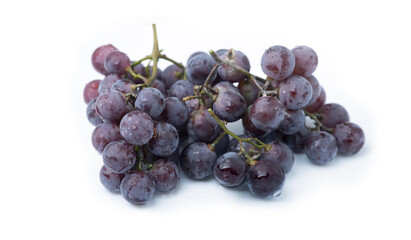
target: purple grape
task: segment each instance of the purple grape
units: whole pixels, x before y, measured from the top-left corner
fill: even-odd
[[[160,192],[168,192],[176,188],[180,175],[178,167],[174,162],[161,159],[156,161],[151,169],[150,168],[149,175],[154,179],[155,183],[155,189]]]
[[[182,170],[189,178],[194,179],[202,179],[208,177],[212,173],[214,164],[217,158],[216,153],[208,148],[207,144],[202,142],[194,142],[185,147],[180,157],[180,163]]]
[[[189,80],[190,81],[195,84],[200,85],[204,83],[208,76],[211,72],[213,67],[214,67],[215,61],[211,55],[205,54],[199,54],[190,58],[187,64],[187,76]],[[212,80],[216,79],[214,75]]]
[[[303,77],[296,75],[294,75],[285,80],[281,82],[279,90],[279,99],[283,106],[288,109],[295,110],[304,108],[308,104],[312,97],[312,88],[309,82]]]
[[[228,145],[230,140],[228,134],[225,134],[216,145],[214,150],[218,157],[226,153],[227,151]]]
[[[94,80],[88,83],[87,83],[83,91],[83,97],[86,104],[87,104],[93,99],[97,97],[98,97],[99,93],[98,91],[98,87],[101,81],[102,80]]]
[[[152,120],[150,116],[146,113],[139,111],[133,111],[126,114],[123,118],[120,123],[120,131],[121,135],[124,139],[126,141],[130,144],[134,145],[139,146],[143,145],[149,142],[152,137],[154,133],[154,129]]]
[[[178,99],[183,100],[183,98],[190,95],[194,95],[194,86],[190,81],[184,80],[179,80],[173,84],[170,89],[169,94],[169,95],[173,97],[177,97]]]
[[[123,174],[118,174],[111,171],[106,167],[103,165],[100,171],[100,175],[99,173],[100,180],[103,186],[110,191],[115,192],[120,192],[120,186],[121,182],[125,175]]]
[[[160,117],[161,120],[169,123],[173,125],[176,129],[180,129],[185,126],[186,123],[188,119],[189,113],[186,105],[182,101],[175,97],[169,97],[165,99],[165,108],[162,113]]]
[[[109,54],[106,59],[104,63],[105,68],[109,73],[113,73],[121,75],[125,74],[128,67],[130,67],[131,63],[130,59],[129,58],[125,53],[118,51],[114,51]]]
[[[213,109],[216,115],[221,119],[229,122],[233,122],[236,121],[241,118],[247,107],[246,103],[242,95],[236,92],[232,91],[225,91],[223,92],[218,94],[216,101],[213,104]]]
[[[310,84],[312,88],[312,97],[308,104],[309,105],[315,102],[320,95],[321,93],[321,87],[317,78],[312,75],[308,77],[306,77],[306,78]]]
[[[146,69],[143,64],[139,63],[132,68],[134,73],[138,74],[144,77],[147,77]],[[139,78],[134,78],[128,71],[126,74],[126,78],[134,82],[132,83],[138,84],[142,84],[143,82],[143,80]],[[133,61],[132,64],[134,63]]]
[[[156,118],[161,114],[165,107],[165,99],[163,95],[159,90],[155,88],[149,87],[150,88],[145,88],[140,91],[136,99],[135,105],[136,109],[138,109],[149,114],[152,118]]]
[[[152,82],[151,87],[158,89],[165,97],[166,93],[166,88],[165,84],[160,80],[156,79]]]
[[[214,175],[218,182],[222,185],[226,187],[233,187],[241,185],[245,181],[247,169],[247,165],[244,159],[235,152],[228,152],[218,158],[214,166]]]
[[[213,88],[214,90],[218,90],[218,93],[223,93],[221,92],[227,91],[229,90],[234,91],[238,93],[240,93],[239,89],[232,84],[232,83],[225,81],[221,82],[220,82],[215,85],[214,86]]]
[[[241,150],[241,148],[238,140],[234,138],[232,138],[229,143],[227,149],[228,152],[234,152],[239,153]],[[251,144],[247,142],[242,142],[243,144],[243,146],[246,152],[249,153],[252,151],[256,151],[256,153],[258,149],[254,146]],[[244,138],[250,138],[250,136],[242,134],[243,135],[239,135],[239,137]],[[253,142],[255,143],[254,139]]]
[[[136,162],[136,154],[133,146],[127,143],[123,139],[118,141],[114,141],[108,144],[105,148],[103,152],[103,157],[104,165],[111,171],[118,174],[126,173],[128,171],[133,167]]]
[[[285,175],[284,171],[281,166],[277,163],[273,161],[267,160],[260,160],[253,166],[248,170],[246,179],[250,192],[258,197],[267,198],[272,196],[276,197],[280,195],[285,179]]]
[[[321,86],[320,94],[318,98],[312,103],[305,107],[304,110],[305,110],[310,113],[315,113],[325,104],[326,98],[326,94],[323,88]]]
[[[278,130],[273,130],[275,131],[271,131],[261,136],[258,136],[258,140],[259,138],[263,143],[267,144],[274,141],[281,141],[283,136],[283,134]]]
[[[121,183],[120,188],[122,195],[126,200],[132,204],[137,205],[141,205],[147,203],[153,196],[155,192],[155,183],[151,176],[147,173],[142,171],[137,171],[126,175],[123,179]]]
[[[119,121],[128,111],[127,104],[127,102],[124,96],[120,93],[116,91],[106,91],[100,95],[99,96],[96,101],[96,111],[100,117],[104,120],[108,121],[113,122]]]
[[[130,80],[126,79],[121,79],[117,81],[111,86],[111,90],[113,91],[117,91],[123,94],[126,94],[135,92],[136,91],[132,91],[131,86],[135,84]]]
[[[264,73],[268,76],[276,81],[281,81],[285,79],[291,75],[294,69],[295,65],[295,58],[292,52],[286,47],[277,45],[278,46],[273,46],[267,49],[264,53],[261,60],[261,66]]]
[[[98,87],[98,92],[101,94],[105,92],[107,90],[111,89],[112,85],[116,82],[120,80],[120,77],[116,74],[108,74],[100,83]]]
[[[304,125],[296,134],[290,135],[283,135],[283,139],[286,144],[296,153],[302,153],[304,152],[305,144],[307,140],[311,133],[310,129]]]
[[[150,140],[147,146],[148,149],[155,155],[163,157],[171,155],[177,148],[179,143],[179,136],[177,131],[173,125],[166,123],[162,122],[154,123],[155,134]]]
[[[265,131],[274,130],[278,128],[280,124],[284,117],[284,109],[279,100],[276,98],[268,96],[264,96],[256,100],[251,107],[250,112],[250,119],[253,124],[260,130]]]
[[[148,68],[146,68],[146,73],[147,77],[150,77],[152,74],[153,70],[153,66],[148,66]],[[157,67],[157,71],[155,79],[157,79],[162,80],[161,75],[162,77],[162,70],[158,68]]]
[[[122,139],[119,128],[116,124],[112,123],[102,123],[94,129],[91,139],[94,147],[99,153],[103,153],[104,148],[111,142]]]
[[[304,111],[300,109],[296,110],[290,110],[286,109],[285,112],[284,118],[282,122],[280,123],[279,130],[283,133],[289,135],[291,135],[297,133],[305,124],[305,119],[306,117]]]
[[[334,130],[333,135],[336,139],[337,144],[339,153],[346,155],[352,155],[358,153],[363,146],[365,141],[365,135],[363,130],[356,124],[347,122],[337,124]]]
[[[246,76],[229,66],[224,64],[220,64],[218,68],[218,73],[222,79],[231,82],[238,82],[243,80],[247,77]],[[240,51],[234,51],[233,58],[234,59],[229,59],[229,51],[224,52],[221,57],[224,60],[228,60],[232,61],[237,65],[243,69],[247,71],[249,71],[251,67],[248,59],[246,55]]]
[[[109,54],[115,51],[118,51],[118,49],[113,46],[114,45],[109,44],[98,47],[94,52],[93,52],[91,61],[93,66],[96,71],[104,75],[107,75],[108,73],[105,68],[104,65],[104,63],[106,59]]]
[[[254,103],[255,100],[257,100],[259,94],[259,90],[251,80],[245,80],[239,82],[238,89],[245,100],[248,106]],[[259,82],[257,83],[261,86],[263,86],[263,84]]]
[[[193,53],[188,57],[187,64],[185,65],[189,65],[188,64],[191,60],[193,58],[197,56],[197,55],[201,55],[203,54],[207,55],[207,53],[202,51],[197,51]]]
[[[296,74],[305,77],[309,77],[316,70],[318,63],[318,58],[316,52],[311,48],[307,46],[297,46],[291,50],[295,58],[295,66],[293,74]]]
[[[162,73],[161,78],[165,85],[166,89],[169,89],[174,83],[183,78],[183,69],[182,69],[176,65],[169,65]]]
[[[293,166],[294,162],[294,155],[290,147],[282,142],[276,141],[275,141],[268,144],[272,147],[267,151],[263,150],[260,157],[260,161],[263,160],[268,160],[273,161],[279,164],[283,169],[285,173],[289,172]]]
[[[89,102],[87,107],[86,114],[89,121],[92,125],[97,126],[104,122],[103,121],[97,113],[96,110],[95,101],[96,103],[96,98],[95,98]]]
[[[330,103],[322,106],[318,111],[319,116],[318,118],[323,125],[329,128],[335,128],[335,127],[338,123],[349,122],[349,117],[348,113],[343,106],[340,105],[336,103]]]
[[[214,140],[218,135],[222,131],[218,124],[216,120],[211,116],[207,110],[197,110],[190,114],[188,121],[187,128],[188,133],[194,140],[204,142],[210,142]]]
[[[323,131],[313,131],[307,139],[305,145],[305,151],[308,158],[315,164],[322,165],[326,164],[332,160],[336,155],[338,150],[336,140],[333,135]]]
[[[242,122],[244,129],[244,133],[253,137],[261,136],[266,134],[267,132],[268,131],[263,131],[258,128],[251,122],[250,118],[250,114],[251,106],[249,106],[244,114],[242,118]]]

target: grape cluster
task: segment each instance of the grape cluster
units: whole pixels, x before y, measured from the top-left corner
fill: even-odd
[[[214,176],[219,183],[226,187],[237,187],[245,183],[252,194],[263,198],[280,195],[286,176],[292,169],[294,162],[294,153],[305,153],[310,161],[319,165],[327,164],[335,158],[338,153],[345,155],[355,154],[363,147],[365,138],[363,130],[350,120],[348,113],[342,105],[335,103],[326,103],[326,93],[313,74],[317,67],[318,57],[314,50],[306,46],[299,46],[292,49],[277,45],[269,47],[262,55],[261,66],[267,78],[260,78],[250,73],[250,62],[243,52],[232,49],[222,49],[215,52],[195,52],[188,59],[186,67],[162,54],[159,50],[155,32],[155,48],[150,56],[137,61],[131,61],[128,56],[112,45],[105,45],[96,49],[92,55],[92,64],[96,71],[104,75],[104,79],[90,81],[84,88],[84,100],[88,104],[86,114],[90,123],[96,127],[92,134],[92,143],[97,152],[102,155],[103,165],[100,171],[100,181],[108,190],[121,193],[128,202],[139,205],[148,202],[156,191],[167,192],[176,188],[180,175],[180,170],[189,178],[197,180]],[[244,131],[243,135],[237,136],[226,127],[227,123],[241,120]],[[159,59],[169,60],[172,64],[163,71],[156,66]],[[153,65],[142,65],[144,60],[152,60]]]

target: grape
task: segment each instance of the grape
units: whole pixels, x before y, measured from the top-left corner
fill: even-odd
[[[297,46],[291,50],[295,58],[295,66],[293,74],[296,74],[301,76],[308,77],[316,70],[318,63],[318,58],[316,52],[311,48],[307,46]]]
[[[207,110],[197,110],[190,114],[188,121],[187,128],[188,133],[194,140],[204,142],[210,142],[214,140],[218,135],[222,131],[218,124],[216,120],[211,116]]]
[[[313,131],[307,139],[305,145],[305,151],[308,158],[315,164],[322,165],[326,164],[332,160],[336,156],[337,152],[337,145],[336,140],[334,136],[324,131]]]
[[[239,82],[238,89],[245,100],[248,106],[252,104],[258,98],[259,90],[251,80],[245,80]],[[264,85],[260,82],[257,83],[262,87]]]
[[[182,170],[189,178],[196,179],[202,179],[208,176],[212,173],[214,164],[217,158],[216,153],[208,148],[207,144],[202,142],[194,142],[185,147],[180,157],[180,163]]]
[[[265,131],[274,130],[278,128],[280,124],[284,117],[284,109],[278,99],[273,97],[268,96],[264,96],[256,100],[251,107],[250,112],[250,119],[253,124],[260,130]]]
[[[133,111],[126,114],[123,118],[120,123],[120,132],[122,137],[130,144],[139,146],[147,143],[152,137],[154,133],[154,129],[152,120],[150,116],[146,113],[139,111]]]
[[[309,82],[303,77],[296,75],[294,75],[285,80],[281,82],[279,90],[279,99],[283,106],[289,109],[294,110],[300,109],[304,108],[308,104],[312,97],[312,88]]]
[[[190,58],[187,64],[187,76],[189,80],[190,81],[195,84],[200,85],[204,83],[208,76],[210,74],[215,63],[215,61],[210,55],[206,54],[199,54]],[[214,75],[212,79],[213,80],[215,79],[216,75]],[[210,83],[212,82],[211,80]]]
[[[152,82],[151,87],[158,89],[165,97],[166,93],[166,88],[165,84],[160,80],[156,79]]]
[[[223,92],[218,94],[216,101],[213,104],[213,109],[216,115],[221,119],[230,122],[232,122],[236,121],[241,118],[246,109],[246,103],[242,95],[236,92],[232,91],[225,91]]]
[[[99,96],[96,101],[96,111],[102,119],[106,120],[107,121],[114,122],[120,120],[128,111],[126,98],[119,92],[115,91],[106,91]]]
[[[283,46],[276,45],[269,48],[265,51],[262,57],[261,62],[261,66],[264,73],[271,78],[277,81],[280,81],[285,79],[291,75],[294,69],[295,65],[295,58],[292,52],[287,48]]]
[[[187,107],[182,101],[175,97],[169,97],[165,99],[165,108],[162,113],[160,117],[161,120],[169,123],[173,125],[176,129],[180,129],[185,126],[186,123],[189,115]]]
[[[284,171],[279,164],[273,161],[267,160],[260,160],[253,166],[248,170],[246,178],[249,190],[255,195],[259,197],[265,198],[273,196],[277,197],[281,194],[281,190],[284,184],[285,179],[285,175]]]
[[[238,82],[243,80],[247,77],[246,76],[229,66],[224,64],[220,64],[218,68],[218,73],[224,81],[225,80],[231,82]],[[220,56],[224,60],[228,60],[232,61],[237,65],[248,72],[250,69],[250,64],[248,59],[246,55],[240,51],[234,51],[232,58],[231,60],[229,54],[231,52],[227,51]]]
[[[227,150],[229,152],[237,152],[237,153],[241,151],[241,148],[238,140],[234,138],[232,139],[231,139],[228,145]],[[246,152],[249,153],[252,151],[257,151],[257,148],[251,144],[247,142],[242,142],[243,144],[243,146]],[[243,135],[239,135],[239,137],[247,139],[248,138],[250,138],[250,136],[242,134]],[[254,142],[255,144],[255,140],[251,140]]]
[[[148,72],[146,68],[146,73],[147,77],[150,77],[152,75],[153,71],[153,66],[148,66]],[[155,79],[157,79],[162,80],[161,75],[162,77],[162,70],[158,68],[157,67],[157,71]]]
[[[190,95],[194,95],[194,89],[193,91],[194,86],[190,81],[184,80],[179,80],[173,84],[170,89],[169,94],[170,96],[175,97],[176,97],[181,100],[185,97]]]
[[[333,135],[336,139],[337,144],[339,153],[346,155],[350,155],[358,153],[363,146],[365,141],[365,136],[363,130],[356,124],[348,122],[343,122],[345,123],[340,123],[336,125]]]
[[[161,78],[165,85],[166,89],[168,89],[176,82],[183,77],[183,70],[179,67],[176,65],[169,65],[162,73]]]
[[[283,135],[283,139],[286,144],[296,153],[303,153],[304,151],[306,141],[309,136],[310,136],[311,132],[309,128],[304,125],[296,134],[292,135]]]
[[[98,91],[98,87],[101,81],[102,80],[94,80],[88,83],[87,83],[83,91],[83,95],[85,103],[87,104],[93,99],[97,97],[98,97],[99,93]]]
[[[140,91],[136,99],[135,105],[136,109],[138,109],[149,114],[152,118],[156,118],[157,117],[161,114],[165,107],[165,99],[163,95],[159,90],[155,88],[149,87],[150,88],[145,88]]]
[[[98,87],[98,92],[101,94],[105,92],[107,90],[111,89],[112,85],[116,82],[120,80],[119,76],[116,74],[108,74],[100,83]]]
[[[205,52],[201,51],[198,51],[193,53],[188,57],[187,64],[185,65],[189,65],[188,64],[191,60],[193,58],[197,56],[198,55],[203,55],[201,54],[209,55]]]
[[[312,103],[305,107],[305,110],[310,113],[314,113],[318,111],[324,104],[326,100],[326,94],[323,88],[321,86],[321,89],[319,97]]]
[[[125,74],[128,67],[130,67],[131,63],[130,59],[129,58],[125,53],[118,51],[114,51],[109,54],[106,59],[104,63],[105,69],[110,73],[115,73],[120,75]]]
[[[226,187],[233,187],[241,185],[245,180],[247,169],[247,165],[244,159],[235,152],[228,152],[218,158],[214,166],[214,175],[218,182],[222,185]]]
[[[349,122],[349,117],[348,113],[343,106],[340,105],[335,103],[330,103],[322,106],[318,111],[319,116],[318,118],[323,125],[329,128],[333,128],[339,123],[345,122]]]
[[[111,90],[113,91],[117,91],[123,94],[126,94],[135,92],[136,91],[132,91],[131,86],[135,84],[131,81],[127,79],[121,79],[117,81],[111,86]]]
[[[144,77],[147,77],[147,74],[145,68],[143,64],[139,63],[132,68],[134,73],[138,74]],[[139,78],[135,78],[128,72],[126,72],[126,78],[134,82],[132,83],[138,84],[142,84],[143,82],[143,80]],[[135,62],[131,62],[132,65]]]
[[[214,149],[214,150],[218,157],[222,155],[227,152],[228,145],[230,140],[228,134],[225,134],[216,145]]]
[[[275,141],[281,141],[283,136],[279,130],[273,130],[275,131],[271,131],[261,136],[258,136],[258,140],[259,139],[266,144]]]
[[[272,147],[267,151],[263,149],[263,150],[260,157],[260,161],[263,160],[268,160],[273,161],[279,164],[283,169],[285,173],[288,173],[291,169],[294,163],[294,155],[290,147],[282,142],[278,141],[275,141],[268,144]]]
[[[120,190],[120,186],[121,182],[125,175],[123,174],[118,174],[111,171],[106,167],[103,165],[100,171],[99,178],[100,176],[100,180],[103,186],[110,191],[115,192],[119,192]]]
[[[155,183],[155,189],[160,192],[167,192],[173,190],[177,185],[180,175],[178,167],[174,162],[161,159],[155,162],[153,166],[150,170],[149,172],[150,176],[154,179]]]
[[[304,111],[300,109],[296,110],[290,110],[286,109],[285,112],[284,118],[282,122],[280,123],[279,130],[283,133],[289,135],[295,134],[296,133],[304,126],[306,117]]]
[[[190,114],[195,111],[200,109],[200,100],[197,98],[193,98],[195,99],[192,99],[185,101],[185,104],[188,110],[189,114]],[[204,100],[204,104],[205,104],[204,108],[208,108],[207,109],[212,107],[213,101],[207,95]]]
[[[253,137],[260,136],[261,136],[267,133],[267,131],[263,131],[258,128],[251,122],[250,118],[250,114],[251,106],[249,106],[244,114],[242,118],[242,122],[244,129],[244,133]]]
[[[147,146],[150,151],[155,155],[163,157],[171,155],[177,148],[179,143],[179,136],[177,131],[173,125],[166,123],[162,122],[154,123],[155,135],[150,140]]]
[[[317,79],[317,78],[312,75],[308,77],[306,77],[306,78],[310,84],[312,88],[312,97],[308,104],[309,105],[315,102],[320,95],[321,93],[321,87]]]
[[[87,116],[87,117],[89,121],[92,125],[97,126],[102,123],[103,123],[103,121],[97,113],[96,110],[95,101],[96,103],[96,98],[95,98],[89,102],[87,108],[86,112]]]
[[[113,45],[109,44],[101,46],[94,51],[92,55],[92,64],[95,70],[100,73],[104,75],[107,75],[108,73],[105,68],[104,65],[104,63],[106,59],[109,54],[115,51],[119,51]]]
[[[108,144],[105,148],[103,152],[103,157],[104,165],[111,171],[118,174],[125,173],[133,167],[136,162],[136,154],[132,145],[130,145],[123,140],[115,141]]]
[[[142,171],[137,171],[126,175],[121,182],[120,188],[122,195],[126,200],[132,204],[137,205],[141,205],[147,203],[153,196],[155,192],[155,183],[151,176],[147,173]]]
[[[103,153],[104,148],[111,142],[122,139],[119,128],[116,124],[112,123],[102,123],[94,129],[91,140],[94,147],[99,153]]]
[[[224,53],[228,52],[228,49],[220,49],[216,51],[215,51],[217,55],[221,57]]]
[[[219,84],[214,85],[213,89],[218,91],[218,93],[223,93],[221,92],[227,91],[229,90],[234,91],[238,93],[240,93],[239,89],[232,84],[232,83],[225,81],[221,82],[217,83]]]

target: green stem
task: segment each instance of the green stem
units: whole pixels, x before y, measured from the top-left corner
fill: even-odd
[[[170,62],[177,66],[184,71],[185,71],[185,68],[183,64],[176,61],[172,59],[171,59],[165,55],[163,54],[162,54],[158,56],[160,57],[158,58],[161,58]]]
[[[212,144],[208,144],[208,148],[213,151],[214,151],[216,146],[225,135],[227,135],[227,133],[226,132],[222,132],[214,141]]]
[[[131,63],[131,68],[132,68],[137,65],[143,62],[143,61],[151,59],[153,57],[150,55],[148,55],[143,58],[137,61],[132,64]]]
[[[144,80],[142,81],[148,81],[146,80],[148,79],[143,76],[139,74],[137,74],[133,71],[132,67],[128,67],[126,71],[132,75],[134,79],[138,79],[137,78]]]
[[[151,76],[145,81],[144,82],[146,86],[151,86],[152,82],[154,81],[158,71],[158,67],[157,66],[160,54],[161,54],[159,48],[157,35],[156,26],[155,24],[152,25],[153,29],[153,35],[154,41],[153,46],[153,50],[151,56],[152,61],[153,59],[153,68]]]

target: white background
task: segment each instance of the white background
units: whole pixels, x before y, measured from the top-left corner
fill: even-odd
[[[94,1],[1,1],[0,6],[0,90],[1,117],[0,180],[2,195],[0,202],[0,239],[144,239],[161,237],[191,239],[236,239],[241,238],[268,239],[365,239],[379,237],[386,239],[410,239],[411,206],[410,185],[410,73],[411,60],[410,13],[405,1],[231,1]],[[262,76],[259,61],[264,50],[272,45],[284,45],[290,48],[303,44],[313,47],[319,56],[319,65],[315,74],[327,93],[327,102],[338,102],[345,106],[354,122],[362,126],[366,134],[366,144],[358,155],[350,157],[337,157],[330,165],[321,167],[310,164],[304,155],[296,155],[295,167],[287,177],[282,196],[276,199],[256,199],[246,190],[224,189],[213,179],[193,183],[183,176],[176,191],[168,194],[156,194],[150,203],[142,207],[135,207],[123,200],[120,195],[111,194],[102,187],[98,179],[98,172],[102,164],[101,158],[92,147],[90,137],[93,128],[86,119],[82,93],[84,85],[91,80],[101,78],[92,68],[90,61],[93,50],[100,45],[111,43],[135,60],[150,53],[152,46],[151,23],[157,23],[160,46],[168,56],[184,63],[191,52],[199,50],[234,48],[246,53],[252,65],[251,72]],[[169,64],[163,62],[159,64],[163,69]]]

